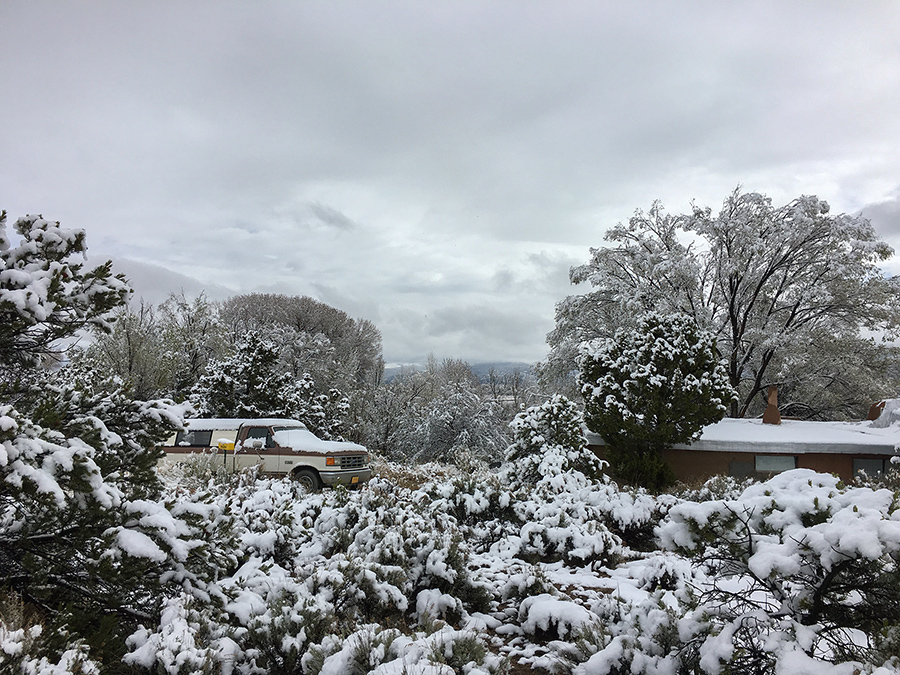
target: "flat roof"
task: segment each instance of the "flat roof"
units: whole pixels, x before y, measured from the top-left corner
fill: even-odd
[[[758,454],[809,454],[814,453],[895,455],[900,447],[900,426],[875,427],[871,422],[825,422],[785,420],[779,425],[765,424],[759,419],[742,419],[727,418],[704,428],[700,439],[690,444],[677,444],[672,448],[700,451],[731,452],[750,452]],[[603,445],[602,436],[588,431],[586,435],[589,444]]]
[[[275,426],[289,426],[306,428],[304,424],[298,420],[283,418],[261,418],[257,419],[243,418],[196,418],[185,420],[185,424],[188,429],[195,430],[235,430],[244,425]]]

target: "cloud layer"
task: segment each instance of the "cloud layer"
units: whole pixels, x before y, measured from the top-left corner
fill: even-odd
[[[567,267],[585,261],[607,228],[659,197],[673,211],[687,210],[692,200],[715,207],[737,183],[783,202],[803,193],[820,195],[839,211],[863,211],[889,241],[900,241],[900,10],[893,2],[817,3],[370,2],[289,3],[13,2],[0,5],[0,205],[14,217],[35,211],[87,231],[91,252],[151,265],[236,292],[260,291],[310,295],[375,322],[383,332],[387,360],[416,361],[429,353],[478,360],[537,360],[544,356],[555,303],[568,293]],[[173,280],[142,274],[148,295],[166,290]]]

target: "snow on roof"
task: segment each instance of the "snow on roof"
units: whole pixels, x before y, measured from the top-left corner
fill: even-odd
[[[306,428],[304,424],[297,420],[282,418],[261,418],[257,419],[241,418],[199,418],[185,420],[186,427],[191,430],[235,430],[244,425],[273,426],[286,426]]]
[[[782,454],[831,453],[844,454],[894,454],[900,447],[900,425],[877,427],[871,422],[824,422],[785,420],[779,425],[765,424],[759,419],[743,419],[725,418],[719,422],[708,426],[703,429],[700,439],[691,444],[675,445],[676,449],[726,452],[746,452]],[[588,443],[602,443],[602,439],[596,434],[588,433]]]

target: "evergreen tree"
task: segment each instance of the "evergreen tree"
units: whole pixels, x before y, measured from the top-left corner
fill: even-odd
[[[576,404],[558,393],[540,405],[530,407],[517,415],[510,424],[515,439],[506,452],[506,473],[512,483],[518,485],[534,484],[541,479],[569,472],[577,471],[592,479],[599,479],[603,474],[603,462],[587,448],[581,426],[583,417]]]
[[[112,275],[109,262],[87,272],[71,258],[84,252],[84,231],[65,229],[38,216],[26,216],[14,224],[20,239],[15,247],[7,236],[5,214],[0,214],[0,487],[0,591],[21,598],[63,637],[69,631],[87,636],[90,647],[104,651],[123,649],[121,638],[110,640],[96,633],[116,624],[156,618],[162,573],[185,561],[190,547],[180,538],[190,532],[158,502],[162,489],[155,471],[159,442],[181,425],[180,410],[167,401],[138,402],[122,384],[69,366],[56,373],[40,366],[47,358],[60,361],[65,340],[87,326],[109,331],[116,310],[123,306],[129,292],[123,277]]]
[[[724,418],[729,403],[736,397],[725,368],[716,355],[712,335],[700,330],[690,318],[680,315],[647,314],[640,318],[636,328],[618,330],[614,339],[589,343],[585,346],[581,362],[580,382],[585,404],[585,420],[589,429],[601,435],[609,447],[609,459],[614,473],[627,482],[658,488],[672,481],[673,476],[661,457],[662,450],[676,443],[687,443],[698,437],[702,427]]]
[[[312,432],[327,440],[341,440],[343,423],[349,407],[346,397],[335,389],[326,394],[317,394],[314,382],[308,373],[296,379],[281,367],[281,349],[275,342],[264,337],[260,331],[250,330],[242,337],[234,354],[222,360],[210,362],[206,372],[192,389],[191,401],[200,417],[249,418],[279,417],[296,419],[303,422]]]
[[[191,401],[200,417],[246,418],[275,417],[287,417],[290,412],[290,406],[284,398],[285,391],[291,387],[291,377],[278,369],[279,351],[274,343],[266,339],[257,331],[248,331],[240,340],[233,356],[210,363],[206,372],[192,389]]]

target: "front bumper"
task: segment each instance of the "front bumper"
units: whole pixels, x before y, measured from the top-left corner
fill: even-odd
[[[373,473],[370,468],[365,468],[361,469],[327,472],[320,471],[320,477],[324,485],[332,486],[335,485],[352,485],[364,483],[372,477]]]

